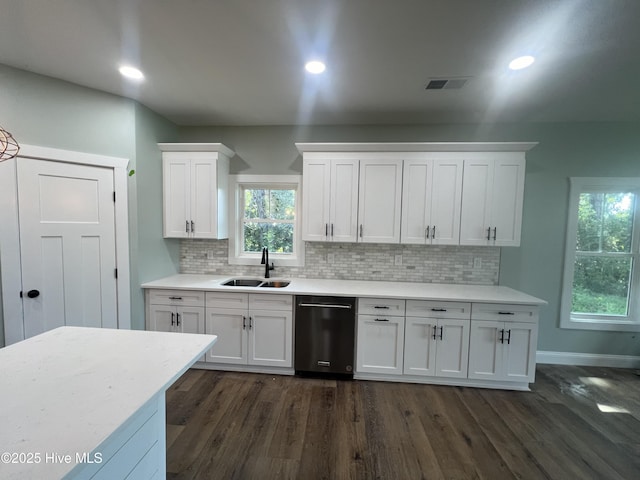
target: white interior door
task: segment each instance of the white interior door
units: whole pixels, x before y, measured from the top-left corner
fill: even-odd
[[[113,169],[99,167],[29,159],[21,159],[17,164],[19,190],[18,196],[25,338],[65,325],[118,328],[115,229],[114,184]]]

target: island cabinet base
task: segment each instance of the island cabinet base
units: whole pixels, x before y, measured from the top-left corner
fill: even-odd
[[[153,479],[166,479],[166,432],[165,393],[163,392],[154,397],[117,430],[92,452],[86,455],[87,460],[76,467],[66,478],[77,480],[89,479],[94,480],[109,480],[118,478]]]
[[[490,381],[470,379],[437,377],[429,377],[414,375],[391,375],[363,373],[354,373],[354,380],[386,381],[391,382],[424,384],[481,388],[521,391],[530,391],[529,383],[524,382],[500,381]]]

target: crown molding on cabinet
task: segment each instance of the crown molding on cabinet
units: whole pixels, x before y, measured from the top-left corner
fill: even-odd
[[[294,143],[300,153],[309,152],[521,152],[529,150],[538,144],[538,142],[399,142],[401,143],[388,142],[356,143],[344,142],[338,143]]]
[[[235,152],[225,145],[221,143],[158,143],[158,146],[162,152],[218,152],[223,154],[230,158],[234,156]]]

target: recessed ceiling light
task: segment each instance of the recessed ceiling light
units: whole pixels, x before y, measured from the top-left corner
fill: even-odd
[[[119,68],[119,72],[125,77],[135,80],[140,80],[144,79],[144,76],[142,72],[138,69],[134,67],[128,66],[122,66]]]
[[[525,56],[518,57],[512,60],[509,64],[509,68],[512,70],[520,70],[528,67],[534,63],[535,59],[533,56],[527,55]]]
[[[310,73],[315,74],[319,74],[325,71],[326,67],[324,63],[320,61],[310,61],[305,64],[305,69]]]

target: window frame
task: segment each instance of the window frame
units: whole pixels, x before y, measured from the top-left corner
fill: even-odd
[[[561,299],[560,322],[560,328],[590,330],[619,331],[640,331],[640,178],[596,177],[570,177],[570,181],[568,213]],[[609,193],[625,191],[636,194],[633,216],[631,247],[629,254],[632,258],[631,277],[629,288],[629,300],[627,316],[571,313],[573,284],[576,256],[576,245],[578,226],[578,213],[580,194],[585,193]]]
[[[294,266],[299,267],[304,266],[305,254],[305,245],[302,239],[301,228],[302,196],[301,187],[303,178],[299,175],[243,175],[230,175],[229,189],[230,199],[229,217],[232,225],[229,231],[228,254],[228,263],[234,265],[260,265],[261,253],[246,253],[242,251],[243,243],[244,205],[243,191],[247,188],[264,189],[291,189],[296,191],[295,215],[293,224],[294,232],[293,254],[282,254],[274,252],[269,252],[269,260],[277,266]]]

